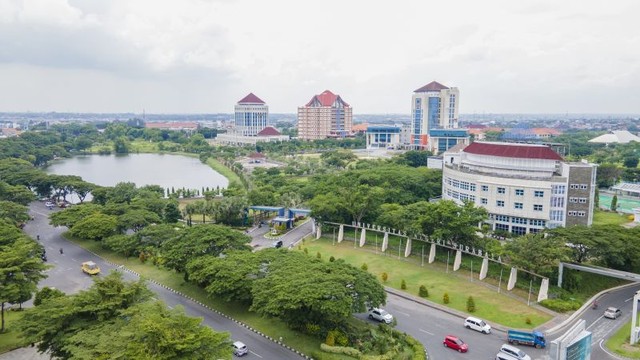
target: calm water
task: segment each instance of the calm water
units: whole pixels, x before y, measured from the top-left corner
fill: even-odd
[[[228,180],[219,173],[202,163],[198,159],[179,155],[157,154],[132,154],[123,156],[107,155],[94,155],[78,156],[68,159],[64,159],[54,162],[46,169],[46,173],[62,175],[79,175],[86,181],[103,186],[113,186],[120,182],[134,182],[138,187],[146,185],[158,185],[164,188],[173,188],[199,189],[208,187],[214,189],[218,186],[225,189],[228,185]]]

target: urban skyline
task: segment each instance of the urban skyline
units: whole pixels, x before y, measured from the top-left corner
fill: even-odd
[[[636,100],[640,95],[640,35],[636,33],[634,15],[640,12],[640,3],[630,0],[607,4],[595,1],[535,1],[523,3],[494,0],[480,3],[472,1],[427,3],[416,1],[399,4],[383,3],[364,8],[359,4],[327,0],[322,6],[289,0],[261,1],[186,0],[179,3],[139,1],[77,2],[66,0],[0,0],[0,99],[0,112],[141,113],[144,108],[148,113],[231,113],[236,100],[253,91],[269,104],[271,113],[292,113],[312,95],[328,89],[345,96],[360,114],[407,114],[411,109],[407,94],[433,80],[458,87],[463,93],[460,114],[503,113],[639,113]],[[439,14],[425,20],[424,14]]]

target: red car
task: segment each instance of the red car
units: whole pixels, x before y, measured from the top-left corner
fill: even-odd
[[[467,352],[468,350],[468,345],[465,343],[459,338],[455,336],[451,335],[447,335],[444,339],[443,344],[444,346],[458,351],[459,352]]]

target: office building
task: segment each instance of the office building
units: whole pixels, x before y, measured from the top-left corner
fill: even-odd
[[[314,96],[306,105],[298,108],[298,138],[306,140],[312,140],[330,138],[343,138],[351,135],[352,127],[352,108],[339,95],[333,94],[331,91],[327,90],[322,93]]]
[[[566,227],[576,225],[592,225],[596,183],[596,165],[587,162],[569,163],[547,145],[486,142],[475,142],[461,149],[457,147],[443,154],[443,198],[458,202],[469,201],[486,209],[489,214],[489,221],[493,230],[504,231],[519,235],[538,232],[545,228]]]
[[[240,136],[255,136],[267,126],[268,112],[268,107],[265,102],[252,93],[250,93],[238,102],[235,106],[235,133]]]
[[[415,149],[429,149],[429,131],[433,129],[453,129],[458,128],[459,98],[459,93],[458,89],[454,87],[450,88],[434,81],[414,91],[412,98],[411,131],[411,146]]]

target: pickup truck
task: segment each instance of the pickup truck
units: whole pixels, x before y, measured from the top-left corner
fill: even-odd
[[[520,344],[534,346],[537,348],[544,348],[546,345],[546,341],[543,334],[538,331],[526,331],[512,330],[508,330],[508,343],[517,345]]]

